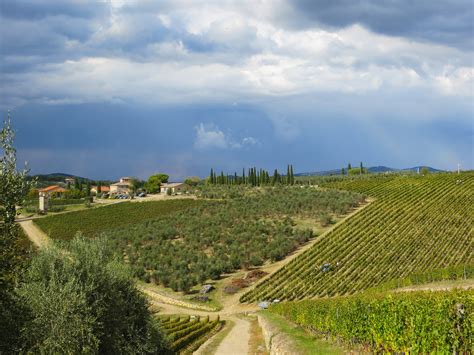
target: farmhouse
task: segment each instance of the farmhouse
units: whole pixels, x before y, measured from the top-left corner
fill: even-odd
[[[70,177],[66,177],[68,178],[65,178],[65,183],[68,185],[74,185],[75,181],[75,179]]]
[[[180,193],[186,190],[187,186],[186,184],[182,183],[164,183],[160,185],[160,191],[165,194],[168,193],[168,190],[171,190],[171,193]]]
[[[57,185],[53,185],[45,188],[39,189],[38,192],[44,194],[42,195],[47,195],[49,196],[53,194],[61,194],[67,191],[66,189]]]
[[[130,187],[132,178],[128,177],[122,177],[119,182],[110,185],[110,190],[108,191],[112,194],[129,194],[130,192]]]
[[[110,191],[110,186],[101,186],[101,191],[99,192],[104,193],[109,193]],[[99,193],[98,190],[98,186],[92,186],[91,188],[91,192],[96,194]]]

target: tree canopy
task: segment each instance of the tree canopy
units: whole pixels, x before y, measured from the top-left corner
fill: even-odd
[[[201,181],[201,179],[199,177],[195,176],[190,176],[192,177],[187,177],[184,182],[186,184],[190,186],[197,186]]]
[[[16,282],[18,272],[23,264],[25,251],[21,244],[19,226],[14,222],[17,214],[16,206],[20,204],[29,191],[34,181],[26,181],[28,171],[26,168],[19,171],[16,165],[16,151],[14,145],[15,135],[9,115],[0,133],[0,150],[2,154],[0,158],[0,353],[11,353],[19,341],[18,334],[21,326],[23,315],[21,303],[17,302],[14,292],[14,286]]]
[[[160,184],[163,183],[167,183],[169,178],[169,175],[162,173],[156,173],[158,174],[151,175],[148,179],[147,183],[145,184],[146,190],[150,193],[155,193],[160,191]]]
[[[152,322],[145,298],[135,287],[128,269],[112,254],[105,241],[100,239],[86,239],[79,235],[69,245],[67,251],[62,250],[53,245],[47,249],[40,250],[26,273],[25,281],[20,287],[18,291],[23,301],[30,311],[31,315],[23,330],[23,351],[43,353],[157,353],[164,347],[163,338]]]

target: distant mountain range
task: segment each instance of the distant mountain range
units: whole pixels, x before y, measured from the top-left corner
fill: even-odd
[[[46,174],[42,174],[32,175],[28,177],[31,179],[36,178],[38,183],[38,187],[42,187],[52,185],[66,186],[65,181],[66,178],[70,178],[77,179],[83,183],[89,182],[96,185],[97,181],[88,178],[77,176],[70,174],[57,172],[57,173]],[[105,180],[101,180],[101,182],[106,184],[111,183],[111,181]]]
[[[375,166],[373,167],[369,167],[368,170],[371,174],[372,173],[397,172],[408,171],[416,172],[426,166],[417,166],[409,168],[397,169],[389,167],[383,166]],[[297,176],[317,176],[338,175],[341,173],[341,169],[336,169],[332,170],[320,171],[310,172],[306,172],[295,174],[293,175]],[[443,170],[436,169],[431,167],[425,167],[431,172],[442,172]]]

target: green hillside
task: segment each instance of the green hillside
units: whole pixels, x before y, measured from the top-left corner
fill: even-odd
[[[473,264],[474,172],[460,174],[436,174],[425,176],[378,176],[354,179],[342,179],[327,183],[326,187],[360,192],[375,198],[374,202],[321,238],[312,248],[293,260],[240,299],[243,303],[260,300],[281,299],[290,300],[349,294],[376,286],[387,281],[434,269],[465,264]]]

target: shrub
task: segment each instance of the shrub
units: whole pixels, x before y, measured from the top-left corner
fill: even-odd
[[[22,332],[24,352],[52,353],[139,353],[156,352],[164,347],[161,335],[152,325],[151,318],[145,298],[135,287],[127,268],[120,263],[116,257],[111,254],[105,242],[101,240],[86,240],[79,236],[70,243],[67,253],[54,246],[40,252],[34,259],[18,292],[31,314]]]

